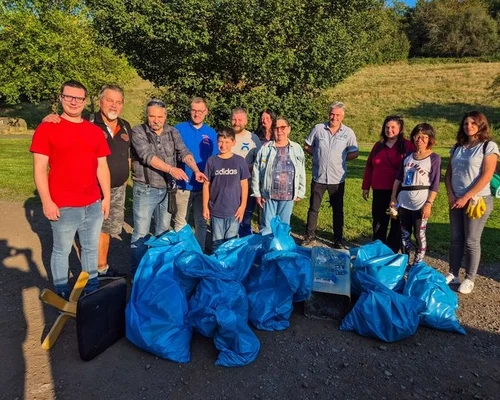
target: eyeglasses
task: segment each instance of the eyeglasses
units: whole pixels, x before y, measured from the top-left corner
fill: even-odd
[[[203,110],[197,110],[191,109],[191,113],[196,114],[194,115],[199,115],[203,114],[206,110],[207,109]]]
[[[288,125],[283,125],[285,126],[276,126],[274,129],[276,132],[285,131],[286,128],[288,128]]]
[[[61,97],[63,101],[70,103],[74,100],[77,104],[81,104],[85,101],[86,97],[79,97],[63,94],[61,94]]]
[[[166,104],[162,101],[161,100],[153,99],[154,100],[150,100],[147,104],[147,107],[155,106],[163,108],[166,108]]]
[[[430,138],[426,135],[418,135],[420,136],[415,136],[414,139],[415,142],[420,140],[421,141],[426,141]]]

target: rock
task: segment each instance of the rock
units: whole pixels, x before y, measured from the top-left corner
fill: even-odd
[[[383,345],[380,345],[378,348],[380,349],[378,350],[385,351],[387,350],[387,347]]]
[[[386,370],[385,369],[384,374],[389,377],[393,375],[390,371]]]
[[[148,370],[151,368],[151,364],[146,364],[145,369]]]

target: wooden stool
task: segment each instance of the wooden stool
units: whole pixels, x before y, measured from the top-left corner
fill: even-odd
[[[77,304],[82,292],[86,285],[89,278],[89,274],[83,270],[79,275],[79,276],[69,297],[69,301],[66,301],[51,290],[47,289],[43,289],[39,296],[40,300],[49,305],[58,309],[61,313],[56,320],[42,343],[42,348],[48,350],[54,345],[62,329],[69,318],[76,318],[77,308]]]

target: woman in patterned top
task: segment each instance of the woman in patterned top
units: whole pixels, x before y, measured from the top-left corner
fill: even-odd
[[[270,221],[277,214],[283,222],[289,225],[294,203],[305,197],[305,159],[302,147],[298,143],[288,140],[291,129],[289,122],[283,117],[278,117],[274,131],[274,139],[263,145],[257,154],[252,173],[252,190],[257,203],[263,210],[260,231],[264,234],[270,233],[271,226]]]
[[[441,158],[431,150],[436,141],[436,136],[433,127],[426,123],[420,123],[412,131],[410,137],[412,143],[416,146],[416,150],[405,158],[400,168],[393,186],[390,207],[395,207],[399,203],[399,215],[404,253],[409,255],[411,247],[411,236],[412,230],[416,240],[415,256],[412,263],[408,262],[409,267],[423,261],[427,249],[426,230],[427,222],[431,214],[432,206],[439,188]]]

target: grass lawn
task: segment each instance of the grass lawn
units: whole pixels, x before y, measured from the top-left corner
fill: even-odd
[[[500,99],[493,100],[488,89],[500,70],[500,63],[440,64],[417,64],[399,63],[389,65],[365,67],[334,88],[327,91],[328,98],[345,102],[347,107],[345,123],[353,129],[360,143],[374,143],[379,137],[382,123],[386,115],[397,114],[404,116],[408,136],[414,126],[422,122],[428,122],[436,129],[438,145],[452,145],[460,122],[465,112],[476,109],[485,113],[493,127],[497,130],[497,143],[500,131]]]
[[[32,196],[35,188],[32,176],[32,158],[29,152],[30,139],[22,138],[1,138],[0,143],[0,164],[2,168],[0,172],[0,199],[6,200],[23,201]],[[371,201],[363,201],[361,194],[361,183],[365,165],[371,146],[364,145],[360,149],[360,158],[348,162],[348,177],[346,181],[345,206],[345,225],[344,234],[347,240],[354,243],[362,243],[371,240]],[[447,253],[449,246],[448,210],[444,186],[441,182],[441,191],[433,207],[433,214],[428,225],[427,234],[430,251],[443,255]],[[493,262],[500,261],[500,255],[498,251],[500,244],[500,200],[495,200],[495,209],[489,219],[482,240],[483,260]],[[320,211],[318,231],[318,236],[332,240],[332,216],[331,209],[325,195]],[[308,202],[307,198],[295,205],[291,223],[293,232],[303,233],[307,216]],[[442,177],[448,161],[447,148],[436,148],[436,152],[442,156]],[[131,191],[127,190],[127,207],[130,213],[131,207]],[[310,185],[310,173],[307,174],[308,190]]]

